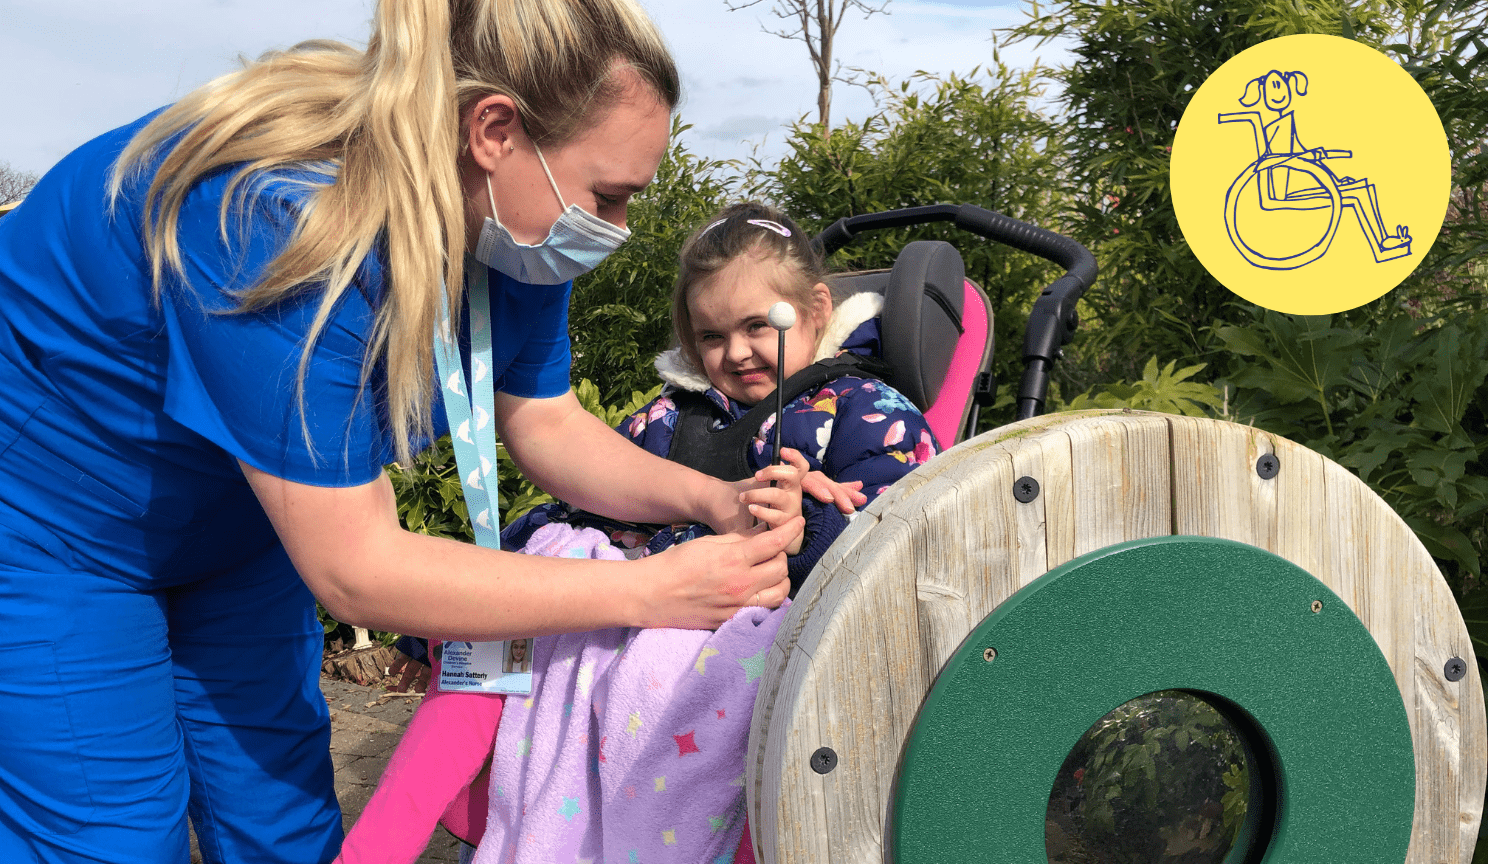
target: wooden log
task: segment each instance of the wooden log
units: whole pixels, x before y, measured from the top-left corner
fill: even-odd
[[[1074,557],[1124,541],[1174,534],[1219,537],[1259,547],[1299,565],[1339,595],[1374,637],[1398,684],[1409,717],[1417,773],[1415,822],[1406,864],[1469,864],[1482,814],[1488,755],[1482,685],[1471,643],[1450,591],[1423,546],[1394,512],[1348,471],[1300,445],[1249,427],[1210,420],[1133,412],[1094,411],[1047,416],[996,429],[948,451],[883,494],[823,558],[788,613],[761,680],[747,763],[750,818],[758,859],[765,864],[882,861],[882,831],[898,754],[934,677],[971,628],[1018,589]],[[837,768],[823,775],[810,768],[811,755],[826,746],[838,755]],[[1028,503],[1014,500],[1012,484],[1022,476],[1037,479],[1040,494]],[[1466,677],[1449,683],[1442,669],[1451,657],[1465,661]],[[1257,472],[1261,456],[1274,456],[1280,468],[1271,478]]]

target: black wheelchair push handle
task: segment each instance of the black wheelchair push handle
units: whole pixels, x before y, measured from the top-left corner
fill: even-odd
[[[1067,272],[1041,292],[1028,319],[1023,350],[1025,369],[1018,393],[1016,418],[1020,420],[1041,414],[1047,398],[1048,375],[1064,344],[1069,342],[1078,324],[1077,301],[1095,281],[1098,267],[1093,256],[1084,246],[1069,238],[1016,219],[973,205],[939,204],[847,217],[837,220],[812,241],[826,256],[848,244],[861,232],[946,221],[953,222],[956,227],[1043,258],[1064,267]]]

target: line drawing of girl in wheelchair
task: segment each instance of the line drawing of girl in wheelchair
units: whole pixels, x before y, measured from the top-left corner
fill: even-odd
[[[1353,151],[1306,147],[1300,138],[1292,105],[1293,99],[1307,94],[1308,78],[1302,71],[1272,71],[1248,82],[1239,102],[1246,107],[1259,106],[1258,110],[1218,114],[1218,123],[1249,123],[1253,133],[1257,156],[1232,182],[1225,199],[1225,224],[1232,244],[1253,266],[1276,270],[1296,269],[1322,257],[1328,251],[1346,209],[1351,211],[1367,237],[1377,264],[1410,255],[1411,239],[1407,225],[1397,225],[1394,233],[1388,233],[1380,209],[1376,185],[1366,179],[1338,175],[1325,165],[1325,160],[1351,158]],[[1257,251],[1241,237],[1236,216],[1245,189],[1253,179],[1261,211],[1329,209],[1329,224],[1317,242],[1294,254],[1272,255]],[[1277,113],[1274,120],[1263,124],[1263,109]]]

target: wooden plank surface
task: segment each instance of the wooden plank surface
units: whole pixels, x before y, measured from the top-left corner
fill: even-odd
[[[749,751],[750,818],[761,863],[882,861],[882,828],[899,751],[936,672],[982,619],[1021,587],[1071,558],[1128,540],[1172,534],[1220,537],[1264,548],[1304,568],[1338,594],[1375,638],[1400,688],[1411,726],[1417,772],[1417,813],[1407,864],[1469,864],[1481,816],[1488,758],[1482,688],[1472,648],[1451,593],[1420,543],[1393,511],[1347,470],[1292,442],[1250,428],[1211,420],[1126,412],[1076,412],[1012,424],[952,448],[890,490],[852,524],[814,572],[787,616],[762,678]],[[810,755],[823,745],[838,751],[839,767],[825,776],[809,769]],[[1027,503],[1014,500],[1012,482],[1025,475],[1039,481],[1039,497]],[[1460,682],[1446,682],[1442,666],[1452,657],[1464,658],[1469,673]],[[1257,474],[1256,460],[1274,454],[1281,470],[1269,480]]]

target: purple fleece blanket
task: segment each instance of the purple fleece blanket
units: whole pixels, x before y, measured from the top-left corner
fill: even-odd
[[[775,610],[744,608],[716,631],[628,628],[536,638],[533,648],[533,693],[508,697],[496,738],[487,829],[474,859],[477,864],[732,864],[745,822],[744,761],[751,713],[766,657],[787,607]],[[614,554],[602,532],[557,524],[543,527],[524,550],[559,556],[609,558]]]

